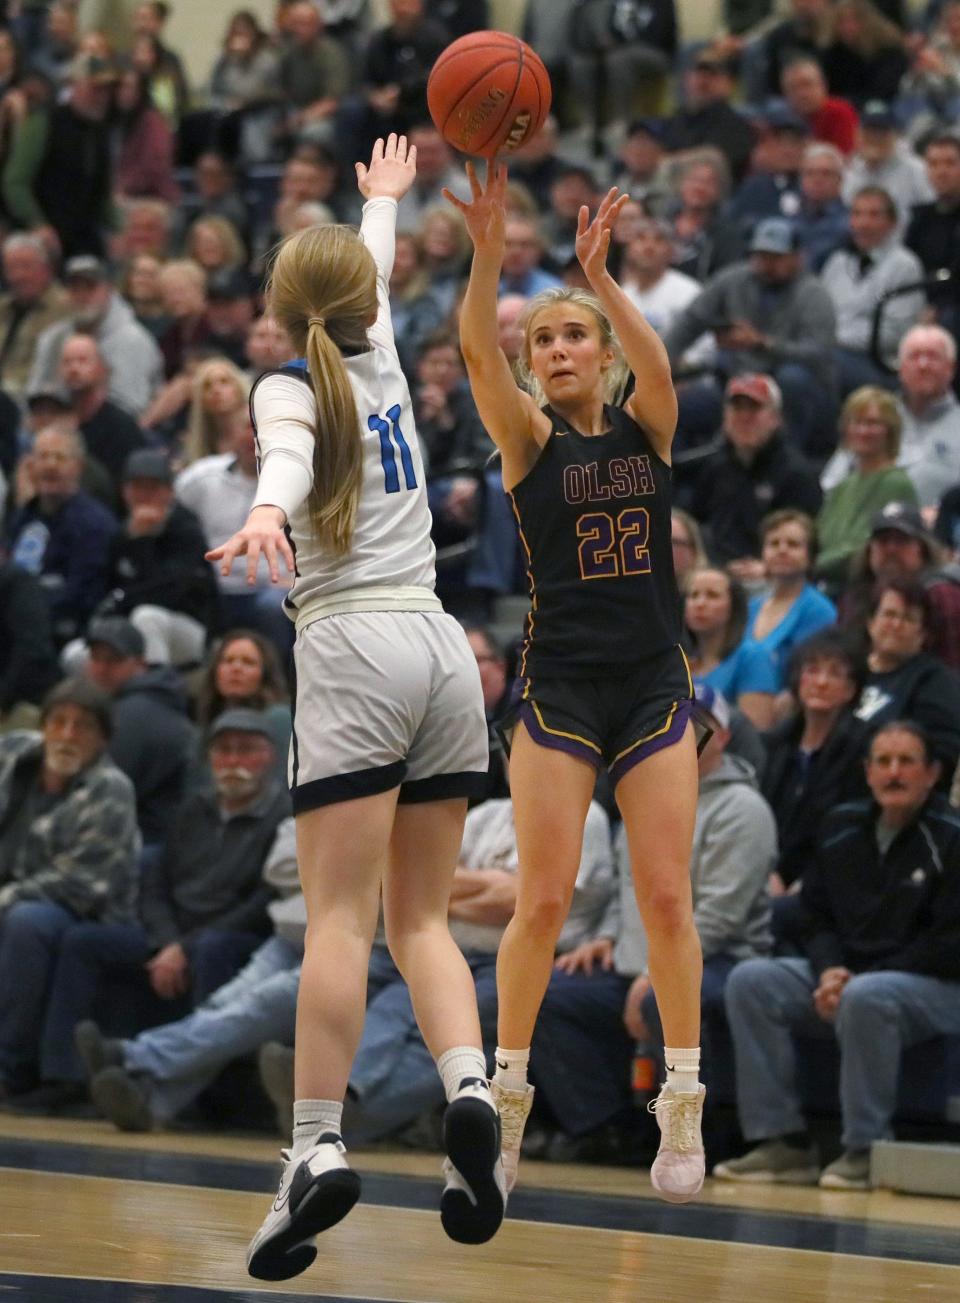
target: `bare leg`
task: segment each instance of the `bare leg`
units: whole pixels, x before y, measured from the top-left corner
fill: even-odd
[[[298,860],[307,909],[308,922],[297,1009],[295,1076],[297,1099],[342,1100],[348,1083],[350,1068],[361,1035],[365,1011],[367,968],[378,916],[381,884],[386,872],[398,791],[394,791],[331,805],[299,815],[296,820]]]
[[[667,1046],[696,1048],[700,1039],[700,990],[702,975],[702,952],[693,920],[690,862],[698,791],[696,752],[692,728],[688,727],[679,743],[655,753],[627,772],[616,787],[616,798],[624,820],[636,895],[648,941],[649,969]]]
[[[519,879],[516,909],[502,939],[496,963],[499,1005],[498,1044],[513,1049],[524,1049],[530,1045],[537,1015],[550,979],[557,940],[569,911],[582,851],[583,829],[595,785],[595,771],[590,764],[566,753],[539,746],[521,725],[516,731],[511,752],[510,778],[519,856]]]
[[[384,912],[388,944],[395,961],[408,986],[417,1021],[426,1044],[435,1059],[454,1046],[482,1046],[473,978],[465,959],[450,934],[448,920],[450,889],[461,846],[466,809],[466,799],[455,799],[397,806],[390,851],[390,862],[384,885]]]

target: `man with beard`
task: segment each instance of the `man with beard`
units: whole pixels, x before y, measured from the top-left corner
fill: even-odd
[[[63,937],[83,920],[98,920],[107,926],[128,926],[135,915],[137,835],[135,798],[131,783],[105,755],[111,731],[109,698],[83,680],[66,680],[50,691],[43,704],[40,733],[14,731],[0,738],[0,1098],[9,1099],[33,1090],[39,1077],[40,1037],[51,981]]]
[[[121,980],[126,986],[112,1006],[127,1004],[146,987],[160,1003],[163,1022],[182,1015],[234,977],[271,931],[267,906],[274,893],[264,880],[263,869],[281,821],[290,814],[290,797],[275,777],[276,757],[266,718],[260,711],[238,708],[225,711],[212,724],[207,743],[215,790],[187,796],[175,817],[158,864],[144,867],[140,891],[140,920],[78,923],[63,935],[40,1037],[40,1074],[44,1085],[19,1105],[24,1111],[53,1112],[84,1097],[85,1070],[74,1047],[73,1030],[78,1022],[92,1018],[105,982]]]

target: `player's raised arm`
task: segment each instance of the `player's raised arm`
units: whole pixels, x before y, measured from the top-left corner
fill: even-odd
[[[445,189],[442,194],[463,214],[474,249],[469,279],[460,314],[460,342],[473,396],[485,428],[502,453],[504,482],[508,487],[524,476],[537,452],[532,426],[539,413],[532,399],[518,388],[507,358],[498,343],[497,298],[505,244],[505,214],[504,201],[507,173],[505,166],[488,162],[485,184],[481,184],[473,164],[467,163],[466,167],[472,198],[465,202]]]
[[[668,461],[676,426],[677,404],[668,355],[660,338],[616,282],[606,266],[612,227],[629,196],[618,192],[615,186],[604,197],[592,222],[586,207],[580,209],[576,242],[576,252],[589,284],[601,302],[621,345],[626,361],[636,380],[635,390],[625,405],[626,410],[648,433],[658,454]]]
[[[359,191],[365,200],[360,229],[361,238],[373,256],[377,266],[378,298],[382,312],[389,298],[389,278],[392,271],[395,251],[396,206],[413,184],[416,174],[416,146],[408,146],[406,136],[390,133],[386,140],[379,138],[375,143],[369,164],[357,162],[355,166]],[[388,203],[375,203],[385,199]]]

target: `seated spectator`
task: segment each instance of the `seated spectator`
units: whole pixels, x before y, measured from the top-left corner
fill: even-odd
[[[744,243],[740,227],[725,216],[723,206],[729,187],[729,174],[725,162],[717,150],[697,150],[685,157],[679,175],[676,199],[666,201],[664,216],[671,229],[674,245],[672,263],[676,270],[698,281],[704,281],[743,257]]]
[[[632,238],[627,245],[618,280],[623,290],[661,337],[667,334],[677,317],[698,295],[701,287],[696,280],[671,266],[675,256],[674,234],[669,224],[662,219],[642,218],[638,223]],[[685,372],[711,363],[717,346],[711,336],[706,335],[680,359],[680,369]]]
[[[956,333],[958,324],[956,312],[958,280],[960,276],[960,136],[949,130],[941,130],[928,137],[923,152],[927,175],[934,196],[931,202],[918,204],[913,210],[904,239],[904,244],[918,256],[926,272],[931,275],[943,269],[950,271],[950,277],[942,286],[932,286],[929,292],[930,301],[938,310],[940,322]]]
[[[197,218],[191,225],[186,235],[184,252],[186,257],[202,268],[209,278],[218,272],[235,270],[243,267],[247,259],[247,254],[239,232],[227,218],[215,215],[204,215]]]
[[[552,269],[563,269],[576,259],[575,245],[580,209],[585,206],[591,212],[595,210],[599,199],[597,179],[588,166],[564,162],[558,170],[550,186],[546,208],[541,225],[546,249],[545,260]]]
[[[49,608],[37,579],[10,562],[0,562],[0,733],[34,727],[39,719],[39,703],[59,677]]]
[[[114,160],[113,181],[114,194],[118,199],[156,198],[176,205],[180,190],[174,178],[174,138],[167,120],[153,105],[147,78],[131,67],[120,74],[117,83],[112,122],[111,149]]]
[[[771,877],[774,934],[777,948],[797,944],[795,928],[799,886],[805,869],[814,854],[816,838],[823,819],[838,805],[866,794],[862,763],[869,731],[867,725],[853,714],[853,705],[860,692],[863,669],[848,640],[836,630],[825,629],[796,647],[790,669],[791,689],[798,708],[764,736],[768,755],[760,787],[777,820],[779,851],[775,872]]]
[[[835,406],[832,354],[836,329],[832,302],[818,278],[804,271],[795,228],[783,219],[769,219],[758,224],[750,242],[750,261],[727,267],[709,280],[697,298],[683,311],[669,331],[665,343],[675,365],[695,341],[711,330],[719,347],[718,368],[728,376],[760,371],[773,377],[783,394],[787,428],[793,441],[805,449],[822,449],[826,431],[833,431]]]
[[[677,48],[678,33],[675,0],[656,0],[641,4],[631,3],[612,6],[600,0],[581,0],[570,11],[567,45],[567,66],[572,96],[589,121],[596,112],[595,128],[625,123],[635,110],[638,87],[650,87],[643,111],[655,111],[658,101],[663,94]]]
[[[84,333],[76,333],[65,338],[60,354],[59,376],[63,389],[69,399],[88,453],[109,472],[119,502],[120,485],[124,465],[129,454],[145,445],[146,440],[133,416],[108,398],[111,372],[96,338]]]
[[[359,1049],[352,1066],[343,1117],[344,1131],[351,1144],[364,1144],[391,1134],[441,1104],[444,1097],[433,1062],[417,1030],[406,984],[401,980],[385,946],[374,945],[368,975],[368,1005]],[[491,1056],[496,1044],[495,954],[504,929],[515,909],[517,852],[512,804],[507,800],[491,800],[468,812],[449,908],[450,931],[466,956],[475,982],[484,1045]],[[594,802],[587,811],[582,851],[570,912],[558,942],[558,954],[574,947],[596,930],[614,889],[609,823],[603,809]],[[273,1043],[264,1047],[260,1055],[261,1079],[281,1118],[284,1132],[293,1106],[293,1050]]]
[[[46,8],[46,19],[42,36],[31,54],[31,62],[34,68],[49,80],[59,92],[65,87],[68,81],[71,64],[79,52],[80,39],[78,15],[76,8],[65,0],[56,0]]]
[[[175,243],[174,230],[175,219],[173,207],[163,200],[154,198],[142,198],[127,201],[119,212],[120,227],[111,244],[111,255],[114,261],[125,263],[142,254],[148,254],[164,262],[172,256]]]
[[[908,69],[908,60],[904,48],[903,31],[866,0],[839,0],[834,9],[833,20],[833,40],[821,54],[821,61],[832,95],[843,97],[858,107],[871,98],[890,102],[896,98],[900,81]]]
[[[459,227],[458,245],[460,270],[468,259],[469,244],[464,240],[462,223],[443,198],[442,191],[446,188],[461,197],[465,196],[466,189],[464,172],[458,164],[454,153],[432,121],[425,120],[412,125],[409,134],[409,143],[417,147],[417,174],[413,185],[400,202],[398,209],[398,230],[421,233],[425,216],[430,211],[443,211],[448,226]]]
[[[137,805],[137,820],[145,854],[158,855],[171,820],[184,796],[188,765],[194,752],[196,731],[187,717],[187,699],[181,679],[169,666],[148,666],[145,656],[145,641],[131,621],[115,616],[91,620],[85,636],[89,654],[85,670],[86,677],[111,698],[112,732],[108,751],[115,764],[133,783]]]
[[[0,1060],[0,1081],[5,1099],[23,1097],[35,1090],[41,1080],[40,1041],[54,971],[64,934],[81,920],[111,926],[129,926],[136,907],[136,860],[138,844],[133,786],[106,755],[111,728],[109,699],[89,683],[69,679],[56,686],[43,701],[40,733],[16,732],[0,736]]]
[[[133,15],[133,44],[129,53],[134,66],[148,75],[152,100],[175,128],[189,105],[189,89],[182,61],[178,53],[164,43],[162,38],[170,13],[170,5],[163,0],[144,0],[135,7]]]
[[[541,128],[510,153],[510,175],[514,182],[519,183],[532,195],[539,210],[544,210],[548,206],[550,189],[554,179],[563,170],[564,160],[559,150],[559,126],[556,116],[551,112],[547,116]],[[627,185],[621,187],[627,193],[636,193]],[[554,104],[558,97],[555,93]]]
[[[160,273],[163,263],[152,254],[140,254],[130,260],[125,270],[119,286],[121,294],[129,304],[138,323],[142,325],[154,340],[158,341],[169,327],[170,319],[165,313],[160,289]]]
[[[848,211],[841,194],[844,166],[843,155],[832,145],[816,142],[806,145],[800,171],[800,204],[795,219],[799,248],[803,251],[808,269],[819,274],[829,257],[848,240]]]
[[[237,188],[237,177],[233,164],[222,154],[214,150],[206,150],[199,154],[193,166],[191,191],[182,196],[177,222],[177,238],[179,242],[188,226],[200,215],[218,215],[227,218],[242,235],[246,242],[250,238],[250,215],[243,199]]]
[[[863,687],[854,712],[874,730],[891,720],[909,719],[920,725],[928,736],[930,749],[943,768],[948,782],[960,755],[960,678],[926,650],[933,621],[933,607],[927,591],[918,583],[901,580],[889,580],[878,584],[867,627],[869,646]]]
[[[210,275],[207,287],[207,320],[209,335],[206,346],[211,352],[220,354],[242,369],[244,365],[247,333],[257,311],[257,292],[245,267],[239,266],[232,270],[224,269]]]
[[[5,528],[9,560],[37,578],[47,600],[58,647],[78,635],[107,591],[109,580],[108,549],[117,532],[117,520],[107,508],[80,489],[85,453],[80,435],[70,429],[51,426],[37,435],[32,451],[22,460],[28,486],[24,502],[9,514]]]
[[[202,268],[190,259],[180,259],[166,264],[160,272],[160,291],[164,309],[171,322],[159,343],[163,355],[165,374],[169,380],[184,370],[187,352],[209,342],[211,332],[206,312],[206,276]]]
[[[583,1140],[626,1116],[631,1106],[630,1063],[636,1042],[652,1042],[662,1072],[662,1031],[654,993],[647,971],[647,940],[635,898],[626,839],[621,831],[614,844],[620,886],[598,928],[579,946],[558,959],[541,1008],[531,1048],[530,1072],[539,1094],[565,1135]],[[714,731],[698,760],[700,780],[690,869],[695,924],[705,960],[701,996],[704,1077],[709,1090],[717,1049],[727,1040],[722,995],[730,973],[740,961],[769,953],[771,941],[767,879],[777,855],[774,817],[759,792],[752,767],[725,751],[729,740],[729,709],[721,694],[701,688],[697,695]],[[591,1064],[590,1072],[570,1071],[571,1064]],[[635,1113],[627,1125],[628,1133],[636,1127]]]
[[[445,201],[442,206],[437,204],[425,208],[421,218],[418,238],[424,265],[431,287],[444,307],[445,316],[451,314],[464,288],[469,261],[470,246],[465,224],[460,214]]]
[[[827,81],[820,63],[814,59],[799,57],[793,59],[785,66],[781,75],[781,92],[789,108],[807,122],[814,140],[834,145],[844,156],[850,155],[855,148],[858,117],[856,110],[848,100],[829,95]]]
[[[423,253],[418,238],[411,233],[398,233],[396,237],[395,256],[390,278],[390,308],[398,351],[405,374],[412,380],[419,354],[425,340],[439,329],[448,313],[443,296],[436,291],[427,272]]]
[[[819,507],[821,495],[814,470],[782,434],[782,401],[778,385],[767,375],[738,375],[726,384],[722,431],[712,443],[678,458],[676,473],[681,486],[677,496],[702,525],[707,536],[709,554],[723,564],[736,563],[736,568],[752,579],[760,577],[760,522],[767,513],[791,506],[813,515]]]
[[[290,815],[289,797],[274,777],[275,756],[260,715],[252,710],[225,711],[212,728],[208,750],[216,790],[190,794],[171,822],[160,860],[144,867],[140,892],[140,920],[113,917],[76,923],[66,931],[52,972],[45,1016],[33,1030],[41,1045],[40,1073],[46,1086],[24,1105],[43,1113],[84,1095],[84,1068],[74,1042],[74,1027],[93,1016],[98,995],[107,979],[120,979],[155,996],[180,1014],[183,996],[199,1006],[237,974],[271,931],[267,907],[274,893],[262,873],[281,823]]]
[[[766,95],[773,96],[780,94],[783,72],[788,63],[801,54],[807,54],[818,60],[832,37],[831,9],[833,0],[790,0],[790,15],[768,32],[763,38],[764,58],[767,74]]]
[[[874,734],[866,769],[872,800],[845,805],[827,816],[802,882],[800,923],[804,957],[753,960],[738,967],[727,984],[726,1005],[735,1048],[738,1111],[744,1136],[755,1146],[744,1156],[716,1165],[713,1174],[718,1179],[821,1185],[826,1188],[867,1189],[872,1143],[890,1137],[902,1052],[935,1035],[960,1033],[960,920],[957,903],[957,880],[960,873],[960,823],[937,788],[941,768],[922,730],[911,722],[892,720]],[[836,1038],[840,1051],[840,1101],[843,1154],[822,1171],[798,1100],[792,1035]]]
[[[960,92],[960,13],[954,0],[934,0],[926,9],[926,31],[912,33],[908,48],[911,59],[909,71],[901,78],[896,108],[910,124],[911,132],[920,131],[932,123],[957,121]],[[937,22],[931,27],[931,19]]]
[[[505,225],[505,245],[499,291],[500,296],[507,294],[515,294],[530,298],[544,290],[559,287],[561,283],[558,277],[540,266],[545,250],[543,237],[537,217],[508,216]]]
[[[109,358],[111,367],[109,398],[138,417],[146,407],[162,381],[162,358],[156,342],[136,319],[132,309],[114,289],[105,265],[96,258],[84,257],[69,260],[64,269],[64,280],[71,300],[73,311],[71,318],[51,326],[40,335],[26,392],[52,388],[57,383],[60,355],[65,340],[78,330],[91,334],[97,341],[104,356]]]
[[[800,206],[800,171],[804,152],[810,140],[810,130],[805,120],[785,107],[774,107],[767,110],[758,121],[759,138],[753,152],[753,170],[740,184],[729,205],[728,215],[746,229],[752,229],[757,222],[770,217],[794,218]]]
[[[819,547],[814,570],[816,577],[836,596],[849,582],[852,561],[868,542],[875,517],[888,503],[899,502],[916,505],[916,494],[906,472],[895,464],[899,455],[902,421],[896,400],[885,389],[865,385],[848,396],[840,416],[841,441],[837,450],[850,458],[851,471],[827,491],[817,519]]]
[[[489,628],[479,625],[464,625],[467,639],[474,653],[480,677],[489,737],[490,760],[486,784],[482,800],[504,799],[509,797],[509,787],[503,745],[495,725],[506,709],[510,693],[510,681],[507,674],[507,659],[503,649]]]
[[[188,467],[199,459],[233,451],[238,417],[247,411],[250,389],[250,384],[243,372],[226,358],[214,357],[198,366],[193,374],[191,385],[192,394],[189,417],[183,445],[183,464]]]
[[[295,357],[295,349],[286,330],[278,320],[269,313],[265,313],[250,323],[246,334],[245,351],[245,360],[248,364],[247,377],[252,381],[268,370],[279,369]]]
[[[234,412],[218,453],[199,457],[177,476],[174,487],[177,500],[196,516],[209,547],[215,547],[221,539],[232,536],[244,523],[252,505],[257,486],[257,458],[255,440],[249,413],[245,407]],[[265,558],[258,568],[255,585],[251,588],[245,572],[223,576],[217,566],[211,567],[218,586],[224,618],[228,625],[249,625],[260,630],[283,653],[289,652],[295,627],[283,610],[285,584],[272,584]]]
[[[64,1055],[60,1072],[79,1069],[88,1076],[91,1095],[103,1115],[123,1131],[146,1131],[170,1121],[207,1088],[231,1061],[254,1052],[270,1040],[293,1041],[298,987],[306,922],[306,910],[299,882],[293,819],[281,821],[263,866],[264,883],[278,894],[266,904],[274,933],[257,948],[237,974],[214,991],[186,1017],[139,1033],[124,1041],[107,1038],[93,1020],[80,1020],[75,1027],[75,1044],[80,1058]]]
[[[834,605],[809,580],[816,552],[816,534],[813,522],[807,514],[794,508],[783,508],[767,515],[760,524],[761,561],[768,589],[751,597],[748,606],[745,639],[764,647],[772,658],[777,671],[779,692],[787,688],[789,665],[794,648],[822,628],[835,623],[837,614]]]
[[[233,13],[228,22],[221,52],[213,67],[210,80],[210,105],[221,117],[218,134],[221,139],[234,139],[238,159],[245,165],[265,163],[275,158],[278,146],[275,134],[280,123],[281,83],[278,70],[278,57],[254,12],[241,10]]]
[[[855,196],[866,187],[880,188],[890,195],[896,205],[898,234],[903,234],[914,206],[930,202],[934,197],[924,163],[902,137],[892,108],[883,100],[869,100],[861,110],[857,150],[847,163],[843,183],[842,196],[847,204],[851,204]]]
[[[755,140],[753,129],[745,117],[730,104],[735,85],[731,65],[708,46],[698,51],[684,72],[683,103],[664,123],[662,138],[664,148],[671,153],[708,146],[718,148],[725,158],[735,183],[741,181],[749,170],[751,154]]]
[[[3,279],[7,289],[0,297],[0,384],[6,394],[17,401],[24,398],[38,340],[44,332],[70,314],[70,302],[66,292],[55,281],[53,258],[45,241],[25,231],[6,236],[2,246]]]
[[[684,607],[687,654],[692,676],[724,696],[731,704],[735,703],[757,729],[764,730],[773,722],[778,676],[772,657],[765,647],[744,639],[747,616],[747,598],[742,583],[724,571],[706,566],[693,569],[688,576]]]
[[[282,665],[274,645],[256,630],[240,627],[229,629],[216,644],[206,661],[198,689],[196,716],[205,743],[208,730],[216,719],[224,712],[241,708],[255,711],[264,719],[278,759],[278,773],[285,778],[292,725],[291,712]]]
[[[695,567],[706,566],[708,561],[699,524],[691,514],[681,508],[675,506],[671,512],[673,567],[679,595],[684,593],[688,575]]]
[[[629,123],[619,148],[614,168],[613,183],[624,193],[628,194],[643,207],[644,212],[654,217],[663,217],[669,201],[669,187],[665,175],[664,124],[660,119],[638,118]],[[511,174],[523,178],[514,167]]]
[[[175,501],[172,470],[166,456],[157,450],[143,449],[130,455],[124,469],[122,491],[128,514],[121,531],[113,537],[107,551],[107,573],[110,596],[101,613],[127,615],[146,640],[146,660],[152,664],[194,665],[202,661],[209,632],[215,627],[218,616],[217,583],[205,558],[207,544],[196,516]]]
[[[277,75],[287,108],[284,125],[286,134],[295,141],[317,140],[332,146],[335,139],[335,114],[351,82],[351,68],[347,53],[339,41],[325,32],[323,17],[318,8],[307,0],[298,0],[288,8],[285,20],[288,41],[280,53]]]
[[[834,352],[841,398],[863,384],[890,386],[902,341],[925,307],[922,266],[916,256],[902,245],[896,234],[897,212],[893,199],[883,190],[873,187],[860,191],[851,202],[849,245],[831,254],[823,268],[823,281],[833,302],[837,321],[837,346]]]
[[[426,456],[431,508],[434,516],[434,540],[441,543],[460,538],[476,524],[477,473],[481,471],[491,451],[490,440],[481,422],[468,385],[458,342],[455,336],[439,333],[424,341],[417,364],[417,383],[413,392],[413,406],[419,437]]]

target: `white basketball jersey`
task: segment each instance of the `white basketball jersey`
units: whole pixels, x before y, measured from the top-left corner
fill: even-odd
[[[380,198],[365,204],[360,233],[377,261],[378,317],[368,332],[370,350],[344,360],[355,397],[363,449],[362,482],[351,548],[343,557],[318,544],[311,531],[306,502],[313,480],[314,432],[319,414],[304,361],[263,377],[255,387],[251,403],[260,461],[260,477],[255,505],[277,505],[285,511],[297,563],[297,577],[285,603],[292,618],[362,604],[362,590],[407,589],[407,601],[398,596],[392,607],[434,605],[435,566],[423,462],[416,432],[409,389],[397,356],[389,310],[388,279],[392,263],[396,202]],[[334,595],[342,593],[346,601],[338,605]],[[421,590],[421,601],[408,590]]]

